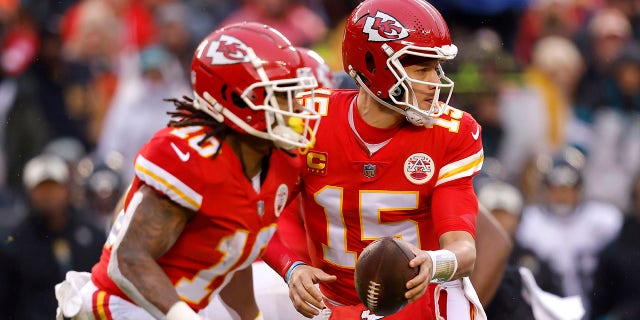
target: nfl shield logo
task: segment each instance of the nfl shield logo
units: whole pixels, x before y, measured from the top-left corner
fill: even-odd
[[[257,210],[259,217],[262,217],[264,214],[264,202],[263,200],[259,200],[257,204]]]
[[[365,164],[363,168],[363,172],[364,176],[368,178],[372,178],[375,176],[376,172],[376,165],[372,164]]]

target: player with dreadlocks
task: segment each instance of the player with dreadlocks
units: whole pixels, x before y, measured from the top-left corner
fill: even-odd
[[[177,128],[195,126],[201,126],[209,128],[209,129],[198,143],[198,145],[203,145],[210,137],[216,137],[220,139],[220,141],[224,141],[228,132],[228,127],[223,123],[212,119],[208,114],[203,111],[198,109],[194,106],[193,99],[184,95],[181,99],[171,98],[164,101],[172,102],[176,107],[176,111],[166,113],[172,117],[167,126]],[[220,151],[220,147],[214,155],[214,158]]]
[[[80,319],[157,319],[180,320],[203,319],[197,312],[208,304],[211,297],[219,294],[240,319],[262,319],[258,308],[245,307],[222,289],[227,283],[244,290],[240,295],[253,295],[251,263],[261,255],[276,228],[276,220],[292,196],[301,164],[290,150],[309,147],[320,119],[318,113],[303,108],[294,98],[299,91],[312,91],[318,85],[310,70],[304,67],[299,52],[275,29],[257,23],[240,23],[221,28],[208,35],[196,49],[190,73],[195,98],[169,99],[176,107],[168,126],[158,131],[139,152],[135,161],[135,176],[103,250],[102,257],[89,274],[69,272],[66,281],[56,286],[56,295],[60,305],[58,317],[76,317]]]

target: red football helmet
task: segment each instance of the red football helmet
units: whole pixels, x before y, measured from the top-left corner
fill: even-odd
[[[439,101],[440,91],[444,88],[450,90],[444,104],[448,104],[453,88],[453,82],[447,78],[439,64],[437,69],[441,83],[419,81],[408,76],[400,60],[408,56],[414,56],[442,60],[450,60],[456,57],[458,49],[451,41],[447,25],[439,12],[427,2],[422,0],[365,0],[351,13],[345,28],[342,51],[344,69],[373,97],[379,102],[392,109],[405,115],[410,122],[416,125],[423,125],[429,123],[442,114],[444,108]],[[432,106],[426,110],[421,109],[415,99],[409,101],[413,94],[413,83],[427,84],[436,88]]]
[[[303,47],[295,47],[300,51],[302,58],[304,66],[311,68],[312,71],[318,82],[319,88],[326,88],[330,89],[335,87],[332,70],[322,57],[316,52],[310,49]]]
[[[294,110],[296,94],[302,91],[312,91],[317,86],[317,82],[310,69],[304,65],[300,54],[280,32],[263,24],[243,22],[226,26],[211,33],[200,43],[193,57],[191,69],[191,80],[195,97],[194,103],[195,107],[206,112],[218,121],[223,122],[235,131],[274,141],[278,147],[289,149],[297,147],[306,148],[311,142],[320,117],[315,111],[306,109],[301,113]],[[280,106],[277,97],[287,99],[287,106]],[[290,122],[284,121],[287,116]]]

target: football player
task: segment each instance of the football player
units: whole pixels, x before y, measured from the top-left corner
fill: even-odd
[[[263,261],[259,259],[251,265],[254,278],[253,284],[255,300],[251,300],[249,296],[245,296],[243,300],[244,306],[257,305],[266,319],[283,319],[292,320],[306,318],[295,310],[289,298],[287,286],[279,275]],[[298,257],[304,257],[304,261],[309,261],[306,242],[306,235],[303,227],[299,197],[296,197],[283,211],[278,220],[278,228],[276,234],[287,247],[295,252]],[[321,92],[323,88],[329,89],[334,87],[333,76],[330,68],[319,54],[313,50],[303,47],[296,47],[301,55],[304,66],[310,68],[319,83],[316,92]],[[229,309],[228,303],[221,301],[217,296],[203,311],[205,316],[214,315],[217,320],[230,320],[234,318],[230,315],[226,315],[225,309],[233,314]],[[231,284],[224,288],[224,292],[231,294],[235,291],[243,292],[243,289]]]
[[[420,275],[407,282],[406,298],[411,302],[402,310],[387,319],[484,319],[484,311],[468,278],[473,270],[476,256],[475,235],[478,206],[471,179],[481,168],[484,159],[479,125],[469,114],[448,105],[454,84],[443,72],[440,62],[454,59],[458,49],[451,41],[446,22],[434,7],[422,0],[365,0],[353,11],[347,21],[342,48],[344,68],[359,85],[359,90],[337,90],[315,96],[317,110],[323,117],[314,145],[308,150],[302,176],[303,218],[309,239],[310,265],[285,246],[271,242],[263,258],[289,283],[291,301],[301,314],[311,318],[321,313],[334,319],[379,319],[361,304],[354,288],[354,270],[359,253],[372,241],[383,236],[396,236],[411,244],[416,255],[409,266],[420,267]]]
[[[276,219],[292,197],[300,165],[292,150],[309,147],[319,122],[318,112],[306,109],[295,100],[298,91],[312,91],[318,85],[309,68],[304,67],[300,53],[275,29],[256,23],[241,23],[227,26],[211,33],[200,43],[193,57],[190,76],[195,98],[170,99],[177,107],[168,126],[158,131],[140,151],[135,161],[135,177],[126,196],[124,207],[114,223],[100,259],[89,274],[68,273],[66,281],[55,287],[60,309],[59,315],[81,319],[161,319],[176,320],[203,319],[197,312],[208,304],[211,297],[220,294],[240,319],[262,319],[258,309],[242,307],[236,291],[227,301],[223,287],[232,280],[235,287],[245,288],[244,295],[252,295],[251,264],[262,252],[276,229]]]

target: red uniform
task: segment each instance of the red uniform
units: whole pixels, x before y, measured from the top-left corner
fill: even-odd
[[[438,240],[443,233],[450,231],[466,231],[475,236],[477,201],[473,191],[472,178],[482,167],[483,155],[479,126],[469,114],[446,105],[445,113],[430,127],[422,127],[406,124],[395,132],[390,140],[369,147],[359,138],[354,121],[361,121],[356,104],[357,91],[335,90],[326,95],[316,94],[316,99],[323,117],[316,135],[316,144],[308,151],[302,177],[304,222],[309,238],[309,252],[313,265],[337,277],[337,282],[320,283],[320,289],[331,304],[355,305],[360,303],[354,288],[354,270],[357,258],[364,247],[374,240],[383,236],[398,236],[424,250],[436,250],[440,248]],[[269,250],[265,260],[278,259],[278,253]]]
[[[259,193],[255,191],[251,181],[245,178],[240,161],[227,144],[222,144],[215,138],[210,138],[202,145],[197,144],[204,136],[204,128],[195,126],[182,128],[166,128],[159,131],[141,150],[136,159],[135,166],[136,176],[127,197],[124,210],[119,216],[106,243],[99,263],[92,269],[92,280],[99,289],[126,299],[125,295],[109,277],[107,273],[112,247],[127,224],[127,209],[135,204],[135,193],[141,186],[146,184],[175,202],[195,212],[194,218],[188,222],[173,247],[156,260],[173,284],[181,298],[195,310],[199,310],[208,304],[210,296],[217,293],[231,278],[235,271],[249,266],[263,251],[276,229],[276,220],[291,197],[292,191],[298,181],[299,160],[275,148],[271,155],[269,169],[264,178]],[[221,152],[213,159],[212,155],[221,147]]]

